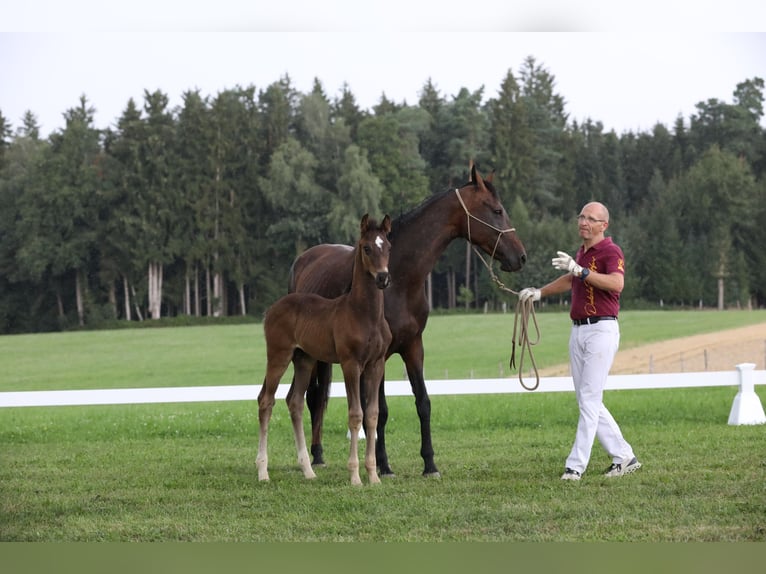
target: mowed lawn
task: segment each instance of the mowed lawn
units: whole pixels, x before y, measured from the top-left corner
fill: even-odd
[[[348,480],[345,400],[331,399],[325,430],[326,468],[317,469],[317,480],[306,481],[297,467],[289,416],[283,400],[276,405],[270,433],[270,483],[258,483],[254,464],[258,438],[257,403],[249,402],[0,409],[0,541],[106,541],[409,542],[502,541],[544,542],[635,541],[653,542],[722,541],[766,541],[766,425],[729,427],[727,421],[736,388],[608,391],[606,401],[644,465],[636,474],[614,480],[600,476],[610,461],[597,443],[584,480],[573,484],[559,479],[578,419],[573,393],[555,393],[432,397],[432,432],[441,479],[422,478],[419,425],[411,396],[389,398],[388,453],[397,476],[374,486],[351,487]],[[18,390],[171,386],[261,383],[265,349],[259,324],[0,337],[0,391]],[[512,315],[432,316],[426,334],[428,377],[494,377],[509,355]],[[663,312],[663,333],[656,333],[657,316],[650,312],[623,313],[623,346],[766,321],[766,313]],[[543,338],[535,353],[541,367],[566,361],[566,314],[538,314]],[[388,379],[400,379],[389,361]],[[756,390],[765,403],[763,387]]]
[[[0,391],[47,390],[261,384],[265,368],[265,344],[261,323],[239,325],[153,328],[5,336],[0,337]],[[431,315],[424,335],[426,379],[498,378],[510,377],[509,361],[512,345],[514,315],[507,314]],[[621,314],[621,349],[656,341],[754,324],[763,323],[766,340],[766,311],[628,311]],[[539,368],[565,363],[570,325],[567,313],[537,313],[541,339],[532,352]],[[386,377],[389,381],[406,379],[402,362],[396,354],[387,361]],[[341,381],[340,368],[334,368],[334,378]],[[289,382],[289,370],[282,382]],[[531,365],[525,357],[525,366]]]

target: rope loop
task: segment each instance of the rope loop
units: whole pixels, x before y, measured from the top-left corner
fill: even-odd
[[[517,343],[521,350],[518,369],[519,381],[523,388],[531,392],[538,388],[540,381],[538,369],[532,351],[532,347],[540,342],[540,331],[535,314],[534,303],[530,298],[523,302],[519,299],[515,307],[514,327],[512,341],[512,348],[509,367],[513,370],[516,366],[516,349]],[[515,231],[515,227],[502,230],[472,215],[468,210],[460,195],[459,190],[455,189],[457,197],[467,216],[467,229],[468,239],[472,246],[473,250],[489,272],[492,280],[501,290],[517,295],[520,293],[507,287],[499,278],[494,271],[492,265],[497,247],[503,234],[509,232]],[[499,233],[493,249],[489,264],[477,247],[471,243],[471,237],[470,224],[472,218]],[[523,377],[523,362],[525,350],[529,356],[536,379],[534,386],[526,386]],[[531,317],[537,336],[533,342],[529,337],[529,321]]]

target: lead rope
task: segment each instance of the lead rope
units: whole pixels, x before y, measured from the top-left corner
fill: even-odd
[[[540,382],[539,372],[532,351],[532,347],[540,342],[540,331],[535,314],[534,303],[530,298],[525,301],[519,299],[515,307],[514,326],[512,340],[512,349],[509,364],[511,369],[516,368],[516,344],[521,348],[518,369],[519,381],[523,388],[529,391],[537,390]],[[473,250],[487,269],[493,282],[502,290],[517,295],[519,293],[507,287],[494,272],[492,264],[497,247],[501,238],[504,233],[515,231],[515,227],[502,230],[472,215],[468,210],[457,188],[455,193],[467,216],[468,239],[472,246]],[[489,264],[475,245],[471,243],[470,222],[471,218],[498,232],[498,236],[493,249]],[[536,381],[534,386],[526,386],[523,377],[523,363],[525,349],[528,354],[534,371]],[[531,341],[529,337],[529,321],[531,317],[536,333],[535,341]],[[517,332],[519,336],[517,344]]]

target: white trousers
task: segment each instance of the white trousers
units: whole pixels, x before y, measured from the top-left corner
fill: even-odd
[[[579,408],[579,419],[574,443],[566,462],[566,467],[584,473],[587,468],[595,437],[616,464],[634,456],[632,448],[623,437],[618,425],[603,403],[603,395],[609,372],[619,345],[620,333],[618,320],[605,320],[592,325],[573,326],[569,340],[570,367]]]

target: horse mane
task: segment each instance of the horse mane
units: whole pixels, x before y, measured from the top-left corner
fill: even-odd
[[[418,217],[424,211],[428,210],[430,206],[443,198],[449,194],[454,193],[455,188],[448,188],[446,190],[432,194],[423,200],[421,203],[411,210],[402,214],[392,221],[392,229],[389,235],[390,240],[394,238],[398,230],[402,226],[407,226],[410,221]],[[485,179],[483,183],[493,196],[499,199],[498,194],[492,182]],[[476,186],[476,182],[468,181],[456,189],[460,189],[471,185]]]

